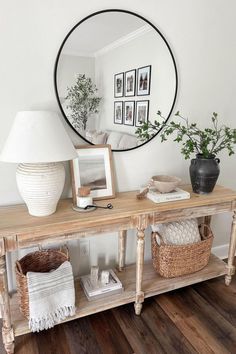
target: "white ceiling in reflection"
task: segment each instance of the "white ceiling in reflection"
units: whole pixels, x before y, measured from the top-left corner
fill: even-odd
[[[140,29],[145,25],[147,25],[143,20],[135,16],[130,16],[130,14],[115,12],[114,13],[108,12],[110,13],[103,13],[98,16],[94,16],[88,19],[77,27],[71,34],[69,40],[67,40],[63,48],[63,54],[71,55],[86,56],[93,56],[97,52],[107,46],[125,36]]]

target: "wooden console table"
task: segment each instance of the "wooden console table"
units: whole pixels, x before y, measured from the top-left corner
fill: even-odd
[[[5,257],[6,253],[22,248],[37,246],[45,246],[51,243],[58,243],[93,235],[99,237],[100,233],[115,231],[119,231],[118,263],[119,277],[124,286],[124,293],[107,297],[108,298],[88,302],[77,279],[75,283],[77,312],[75,316],[67,319],[67,321],[135,301],[135,313],[139,315],[145,298],[185,286],[219,276],[226,275],[226,285],[230,284],[231,278],[235,271],[233,261],[236,245],[236,192],[217,185],[213,193],[206,195],[191,194],[191,199],[160,204],[155,204],[148,200],[137,200],[135,192],[118,193],[116,198],[111,201],[114,207],[112,210],[97,209],[94,213],[79,213],[72,210],[72,203],[70,199],[60,201],[56,214],[46,217],[33,217],[28,214],[25,205],[17,205],[0,208],[0,293],[1,311],[3,319],[3,325],[2,334],[6,352],[10,354],[14,353],[14,337],[25,334],[29,332],[27,320],[20,314],[15,293],[11,297],[8,291],[6,261]],[[212,254],[209,263],[203,270],[192,274],[172,279],[161,278],[154,270],[150,261],[144,262],[145,229],[152,223],[162,223],[196,217],[205,217],[205,222],[210,223],[210,216],[223,212],[233,212],[233,219],[228,258],[228,265]],[[125,250],[126,232],[130,229],[137,229],[137,253],[136,264],[125,267]],[[108,201],[100,201],[99,204],[106,205]],[[191,186],[182,186],[187,190],[191,190]]]

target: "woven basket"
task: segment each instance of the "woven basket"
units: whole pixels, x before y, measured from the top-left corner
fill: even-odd
[[[25,256],[21,259],[16,262],[15,272],[16,274],[16,281],[18,296],[19,294],[20,309],[22,313],[25,317],[29,318],[29,298],[28,291],[27,278],[26,273],[30,271],[35,272],[40,272],[44,273],[53,270],[57,269],[60,265],[69,259],[68,249],[66,247],[59,250],[54,249],[46,250],[42,250],[30,253]]]
[[[203,224],[199,226],[201,241],[195,243],[183,245],[173,245],[165,244],[161,236],[156,232],[152,232],[152,253],[153,265],[156,271],[162,276],[168,278],[175,277],[187,274],[193,273],[200,270],[205,267],[208,263],[210,255],[213,239],[213,235],[211,230],[208,225]],[[158,235],[160,239],[160,244],[159,246],[156,240],[156,235]]]

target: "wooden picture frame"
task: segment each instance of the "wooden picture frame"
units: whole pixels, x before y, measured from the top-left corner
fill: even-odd
[[[135,122],[135,126],[138,127],[142,126],[143,124],[148,122],[149,110],[149,100],[143,100],[141,101],[136,101],[136,105]]]
[[[73,202],[74,206],[78,206],[77,200],[78,194],[78,188],[83,186],[87,186],[91,188],[91,195],[94,200],[114,198],[115,196],[115,186],[114,171],[111,147],[110,145],[96,145],[92,146],[82,145],[75,147],[78,157],[70,161],[71,172],[72,186],[72,190]]]
[[[130,97],[135,96],[136,86],[136,69],[133,69],[126,72],[125,73],[124,85],[125,89],[125,97]]]
[[[126,125],[133,126],[134,124],[134,117],[135,105],[135,101],[125,101],[124,104],[124,124]]]
[[[123,101],[115,101],[114,104],[114,124],[123,124]]]
[[[121,73],[115,74],[114,77],[114,98],[119,98],[124,96],[124,74],[122,71]]]
[[[150,95],[151,77],[151,65],[146,66],[142,67],[141,67],[137,69],[137,96],[141,96]]]

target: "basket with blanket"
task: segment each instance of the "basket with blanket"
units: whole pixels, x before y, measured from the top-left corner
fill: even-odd
[[[16,262],[16,266],[15,270],[16,274],[17,291],[19,296],[20,304],[20,309],[23,315],[29,319],[29,328],[34,332],[50,328],[64,319],[68,316],[73,316],[75,312],[75,299],[74,280],[71,265],[69,261],[69,256],[67,247],[59,250],[55,249],[41,250],[34,252],[28,254]]]

